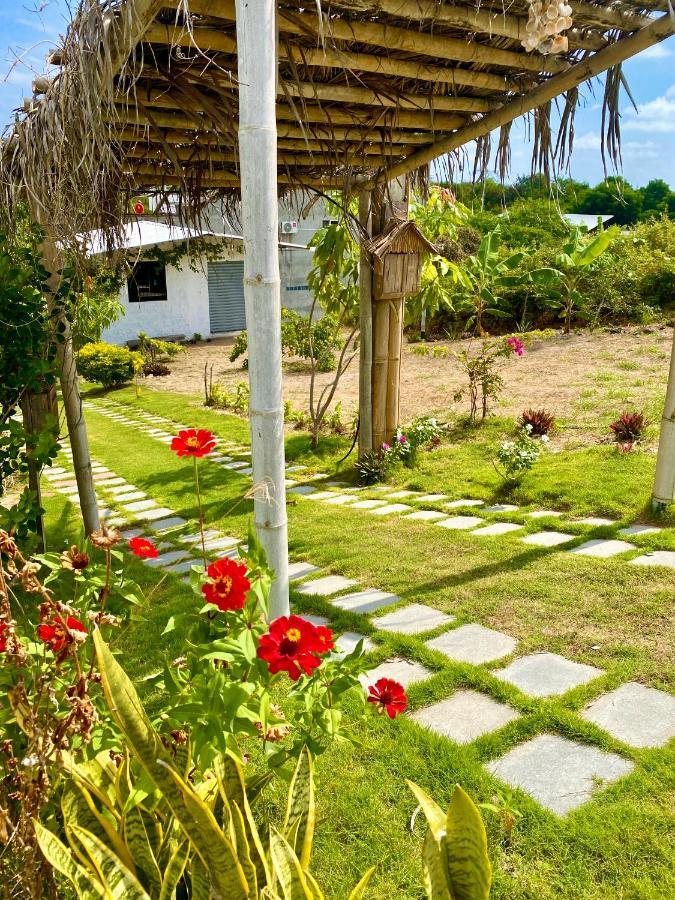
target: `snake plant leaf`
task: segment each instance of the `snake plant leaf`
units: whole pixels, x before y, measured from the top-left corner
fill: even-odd
[[[299,758],[290,784],[288,801],[284,826],[284,835],[288,838],[293,833],[292,847],[298,855],[303,870],[308,869],[310,865],[316,816],[312,759],[308,749],[304,747]]]
[[[460,786],[456,785],[448,811],[446,833],[441,842],[452,900],[485,900],[489,897],[492,875],[487,850],[487,837],[484,825],[479,811],[471,799]]]
[[[293,849],[281,833],[275,829],[271,829],[270,838],[270,852],[275,875],[279,884],[284,900],[315,900],[306,880],[300,861]]]
[[[444,857],[440,843],[436,840],[430,826],[426,832],[422,850],[423,881],[427,897],[431,900],[454,900],[449,889]]]
[[[415,796],[423,811],[427,820],[430,829],[435,839],[439,841],[446,830],[446,814],[426,792],[412,781],[406,780],[407,785]]]
[[[362,900],[365,896],[365,891],[376,868],[372,867],[366,871],[355,887],[351,890],[348,900]]]
[[[79,900],[97,900],[105,897],[106,893],[101,883],[91,874],[75,862],[72,852],[51,832],[43,826],[38,820],[33,820],[37,842],[43,854],[51,866],[69,880],[73,885],[77,893]]]
[[[150,722],[131,681],[110,652],[99,631],[94,631],[94,640],[104,693],[113,718],[124,735],[130,749],[160,791],[194,848],[203,860],[208,873],[211,891],[215,899],[240,900],[248,896],[248,886],[231,844],[222,833],[211,811],[174,769],[170,760]]]
[[[150,900],[149,896],[133,874],[123,863],[115,853],[92,833],[74,824],[72,830],[89,854],[97,870],[107,895],[113,900]]]
[[[194,854],[191,861],[190,872],[191,900],[211,900],[210,882],[207,871],[200,857],[196,854]]]
[[[248,838],[246,822],[240,808],[235,804],[231,804],[230,809],[230,819],[231,825],[234,835],[234,844],[237,850],[237,855],[245,876],[247,882],[250,887],[253,896],[258,896],[258,874],[254,863]]]
[[[158,900],[174,900],[177,886],[183,875],[191,852],[190,844],[188,840],[184,840],[177,848],[170,858],[165,870],[162,882]]]
[[[314,878],[309,871],[305,870],[304,874],[308,887],[312,893],[313,900],[325,900],[325,896],[322,891],[318,883]]]
[[[152,896],[157,896],[161,889],[162,878],[148,835],[142,813],[138,807],[134,807],[125,814],[124,821],[124,838],[135,863],[137,876]]]
[[[63,756],[63,768],[91,794],[119,820],[120,817],[116,794],[115,785],[117,770],[113,764],[107,751],[103,751],[91,760],[75,762],[72,756],[66,752]]]
[[[61,799],[61,808],[69,841],[74,825],[89,831],[110,848],[113,853],[133,872],[134,868],[133,860],[123,840],[113,824],[97,810],[91,795],[83,785],[75,780],[64,787]],[[75,840],[73,844],[73,849],[77,855],[85,861],[87,857],[82,857],[79,845]]]

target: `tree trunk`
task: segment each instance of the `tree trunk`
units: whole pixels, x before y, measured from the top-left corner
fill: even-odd
[[[22,396],[21,405],[24,429],[27,435],[37,435],[45,429],[49,417],[53,417],[53,428],[57,431],[58,413],[56,406],[56,388],[52,386],[40,392],[28,391]],[[40,481],[40,468],[30,455],[28,461],[28,488],[35,495],[38,505],[42,506],[42,501]],[[41,513],[36,519],[36,531],[41,552],[46,551],[46,539],[44,525],[44,518]]]
[[[660,510],[675,500],[675,331],[674,329],[669,377],[660,434],[652,503],[655,509]]]
[[[360,249],[359,282],[359,313],[360,335],[359,378],[359,457],[373,449],[372,385],[373,371],[373,334],[372,265],[370,255],[365,248],[365,240],[371,236],[370,217],[371,195],[363,191],[359,196],[359,219],[362,231]]]
[[[249,411],[255,485],[259,485],[254,502],[255,527],[275,575],[270,600],[270,617],[274,619],[289,612],[287,523],[286,514],[280,287],[278,251],[276,95],[277,64],[276,7],[274,0],[236,0],[239,97],[239,140],[244,252],[244,287],[248,340],[250,395]]]
[[[51,327],[56,350],[62,398],[71,446],[80,506],[86,535],[88,535],[99,528],[99,516],[88,445],[86,425],[84,417],[74,354],[71,327],[63,309],[55,300],[60,283],[60,268],[54,235],[46,228],[46,235],[41,247],[43,262],[48,273],[47,284],[48,288],[47,299]]]

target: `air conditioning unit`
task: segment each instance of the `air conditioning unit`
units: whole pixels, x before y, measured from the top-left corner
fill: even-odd
[[[284,234],[293,234],[297,233],[298,229],[298,225],[297,221],[281,221],[281,232]]]

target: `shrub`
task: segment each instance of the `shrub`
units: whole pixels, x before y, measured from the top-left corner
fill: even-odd
[[[85,345],[79,350],[77,360],[79,373],[86,380],[92,382],[99,382],[105,388],[120,386],[131,381],[136,373],[142,371],[144,360],[141,354],[124,347],[120,347],[104,342],[98,342]]]
[[[529,428],[530,435],[534,437],[548,435],[555,425],[555,419],[554,415],[542,409],[537,410],[533,409],[528,409],[522,413],[518,423],[521,428]]]
[[[336,367],[334,352],[342,347],[337,320],[332,315],[325,315],[320,319],[310,322],[309,316],[303,316],[293,310],[282,309],[281,330],[283,352],[288,355],[315,360],[317,370],[324,373],[334,371]],[[248,345],[247,331],[242,331],[236,338],[229,358],[232,363],[247,353]],[[248,362],[246,358],[243,362],[243,367],[247,368]]]
[[[180,353],[185,352],[185,348],[181,345],[175,342],[162,340],[157,338],[150,338],[146,333],[140,332],[138,339],[138,350],[148,362],[154,363],[161,358],[172,358]]]
[[[152,376],[156,377],[169,375],[172,371],[164,363],[156,362],[147,362],[143,365],[142,374],[145,376]]]
[[[460,402],[466,394],[469,399],[469,422],[473,425],[484,421],[490,410],[490,404],[499,398],[503,385],[503,380],[497,369],[497,360],[502,357],[523,356],[524,344],[519,338],[512,336],[499,341],[482,340],[478,350],[472,354],[469,349],[453,354],[457,359],[468,380],[467,387],[459,389],[454,395],[454,402]]]
[[[531,438],[529,426],[525,426],[519,432],[515,441],[504,441],[497,450],[496,456],[500,465],[495,467],[499,473],[507,482],[517,482],[528,471],[533,467],[540,457],[540,443]]]
[[[390,454],[388,445],[382,445],[388,449],[383,449],[370,451],[362,455],[355,463],[355,468],[358,474],[360,483],[366,485],[375,484],[386,480],[395,461]]]
[[[631,444],[639,440],[643,435],[649,424],[644,413],[638,411],[634,412],[624,412],[615,422],[611,423],[609,427],[614,436],[614,440],[620,443],[627,443]]]
[[[241,415],[245,415],[248,413],[250,389],[247,382],[239,382],[236,387],[234,393],[228,392],[226,388],[221,385],[216,384],[209,387],[209,393],[206,401],[206,405],[214,408],[230,410]]]

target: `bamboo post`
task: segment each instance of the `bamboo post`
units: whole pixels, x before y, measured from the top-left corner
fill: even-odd
[[[373,331],[372,266],[370,255],[365,248],[366,236],[371,236],[370,219],[370,207],[371,195],[363,191],[359,196],[359,221],[362,229],[360,249],[359,280],[360,353],[359,360],[359,457],[373,449],[372,387],[373,369]]]
[[[41,248],[43,263],[48,274],[47,283],[47,302],[53,338],[55,343],[62,399],[72,451],[73,464],[78,490],[79,502],[86,534],[90,534],[99,528],[99,515],[88,445],[88,439],[73,348],[72,330],[62,306],[56,299],[60,283],[60,269],[55,237],[47,227]]]
[[[652,502],[653,507],[657,510],[662,510],[675,500],[675,331],[674,329],[669,377],[661,426]]]
[[[286,515],[284,433],[282,376],[280,281],[278,251],[276,96],[277,63],[276,3],[272,0],[236,0],[239,97],[239,140],[244,252],[244,286],[249,358],[250,404],[249,408],[254,482],[257,486],[254,503],[255,528],[274,573],[269,612],[272,619],[289,614],[287,520]]]
[[[372,394],[372,436],[373,448],[379,449],[385,440],[386,436],[387,383],[389,355],[390,305],[389,301],[376,301],[373,305],[373,371]]]
[[[385,438],[386,442],[391,442],[399,425],[400,393],[400,374],[403,332],[403,319],[405,299],[403,297],[398,299],[390,301],[388,355]]]

